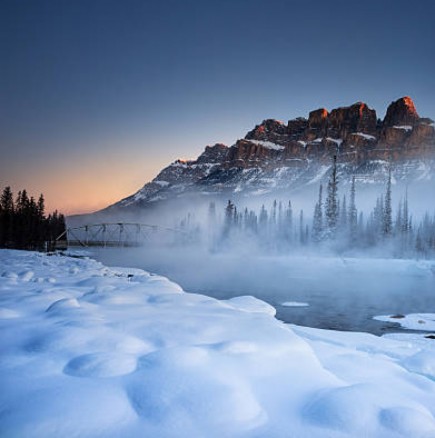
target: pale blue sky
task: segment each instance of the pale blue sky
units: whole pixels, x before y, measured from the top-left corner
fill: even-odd
[[[309,1],[249,0],[185,1],[38,0],[0,0],[0,145],[2,152],[0,167],[0,185],[11,184],[15,190],[25,187],[36,194],[44,191],[50,207],[62,209],[68,213],[99,208],[130,194],[156,175],[162,166],[179,157],[196,157],[206,145],[219,141],[231,144],[264,118],[291,119],[323,106],[329,108],[365,101],[383,117],[388,103],[404,95],[413,97],[420,115],[435,117],[435,30],[434,24],[435,1]]]

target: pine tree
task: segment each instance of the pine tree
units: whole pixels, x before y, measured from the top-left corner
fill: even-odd
[[[270,217],[271,217],[271,224],[272,228],[276,225],[277,215],[277,201],[275,200],[274,199],[273,204]]]
[[[406,189],[404,202],[403,205],[402,227],[402,232],[406,235],[407,235],[410,229],[410,223],[408,207],[408,190]]]
[[[302,246],[305,242],[304,223],[304,214],[302,209],[300,210],[299,219],[299,237],[300,243]]]
[[[43,217],[45,212],[45,200],[43,194],[40,194],[40,197],[38,198],[37,207],[38,215],[41,217]]]
[[[11,190],[10,186],[5,187],[1,196],[0,203],[1,210],[0,215],[0,246],[4,247],[9,245],[13,239],[14,231],[13,227],[14,225],[14,211],[13,194]]]
[[[343,195],[340,211],[340,226],[343,233],[346,230],[347,226],[347,200],[345,195]]]
[[[397,236],[401,236],[402,234],[403,226],[402,213],[403,207],[402,202],[400,199],[396,214],[396,218],[395,220],[394,227],[395,235]]]
[[[382,234],[383,225],[384,217],[384,198],[382,194],[381,196],[377,198],[376,205],[373,211],[374,230],[376,235],[375,237],[383,235]]]
[[[225,210],[225,220],[223,232],[223,237],[226,238],[229,236],[234,220],[234,213],[235,205],[229,199],[226,207]]]
[[[283,208],[281,200],[278,205],[278,224],[279,232],[280,236],[282,234],[283,220]]]
[[[322,195],[323,187],[320,183],[319,191],[318,200],[315,206],[313,220],[313,228],[312,235],[313,241],[318,243],[322,240],[323,236],[323,204]]]
[[[337,167],[337,159],[336,155],[334,155],[332,171],[328,184],[325,217],[326,215],[326,234],[328,239],[334,239],[336,235],[337,226],[338,218],[338,200],[337,196],[338,192]]]
[[[285,235],[288,242],[292,241],[293,229],[293,213],[291,201],[289,199],[288,205],[285,216]]]
[[[386,190],[384,206],[383,213],[383,219],[382,223],[383,227],[383,235],[387,237],[391,236],[392,232],[392,211],[391,188],[391,167],[389,171]]]
[[[358,214],[356,206],[356,195],[355,180],[355,176],[353,176],[352,181],[350,192],[350,200],[348,214],[348,218],[349,228],[350,240],[349,238],[351,244],[355,244],[357,239],[358,223]]]
[[[54,241],[60,234],[66,230],[65,217],[57,212],[45,218],[45,202],[42,193],[37,202],[33,197],[29,197],[26,190],[19,191],[14,204],[13,195],[10,187],[6,187],[3,191],[0,201],[0,246],[22,249],[43,249],[46,241]]]
[[[259,220],[259,225],[261,228],[264,232],[267,226],[268,218],[267,210],[265,208],[264,204],[263,204],[260,211]]]

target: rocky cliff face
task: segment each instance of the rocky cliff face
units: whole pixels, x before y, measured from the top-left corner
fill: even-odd
[[[265,120],[230,147],[220,144],[207,147],[197,160],[186,161],[178,160],[162,170],[158,176],[134,195],[119,202],[116,206],[142,205],[182,194],[190,190],[197,190],[209,193],[228,191],[262,192],[280,187],[290,188],[319,181],[326,176],[334,155],[336,154],[342,175],[356,175],[362,181],[370,182],[383,177],[386,166],[392,166],[396,179],[431,177],[435,167],[435,129],[433,120],[419,117],[411,97],[404,97],[390,104],[383,121],[379,120],[374,109],[370,109],[365,103],[358,102],[350,106],[334,109],[329,112],[323,108],[310,112],[308,119],[300,117],[285,123],[271,119]]]
[[[383,124],[388,127],[408,125],[413,126],[419,122],[420,118],[416,110],[414,103],[410,97],[406,96],[390,104],[387,111]]]

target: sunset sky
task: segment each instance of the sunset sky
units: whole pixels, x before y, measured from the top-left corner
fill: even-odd
[[[46,194],[48,210],[58,209],[68,214],[94,211],[131,194],[156,175],[160,169],[175,159],[197,157],[206,145],[217,142],[232,143],[265,118],[287,119],[307,115],[310,110],[320,107],[333,108],[364,100],[383,117],[388,103],[407,94],[413,98],[420,115],[435,118],[435,1],[352,1],[204,0],[160,1],[0,0],[0,185],[11,185],[14,192],[26,187],[32,195]]]

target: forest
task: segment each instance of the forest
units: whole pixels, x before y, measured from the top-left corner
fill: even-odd
[[[4,248],[8,248],[32,250],[50,250],[54,249],[55,240],[61,233],[65,231],[65,216],[55,211],[47,216],[45,214],[45,202],[44,197],[41,193],[37,201],[33,196],[29,196],[26,190],[19,191],[15,199],[11,189],[8,185],[3,190],[0,200],[0,247]]]
[[[264,204],[258,211],[246,208],[240,209],[229,199],[223,212],[218,211],[214,202],[209,203],[207,224],[204,226],[191,212],[179,222],[179,227],[187,233],[191,242],[207,242],[210,250],[214,252],[229,250],[242,246],[257,250],[263,254],[282,254],[298,251],[310,250],[350,255],[363,253],[369,256],[382,256],[398,258],[435,258],[435,214],[427,211],[421,219],[415,220],[410,210],[407,190],[394,208],[393,206],[391,184],[391,169],[387,175],[384,192],[379,195],[370,213],[359,211],[357,207],[357,193],[354,176],[350,187],[350,191],[339,199],[338,193],[339,181],[335,159],[332,171],[326,187],[320,185],[317,199],[308,215],[302,210],[294,211],[291,200],[285,203],[275,200],[268,209]]]

